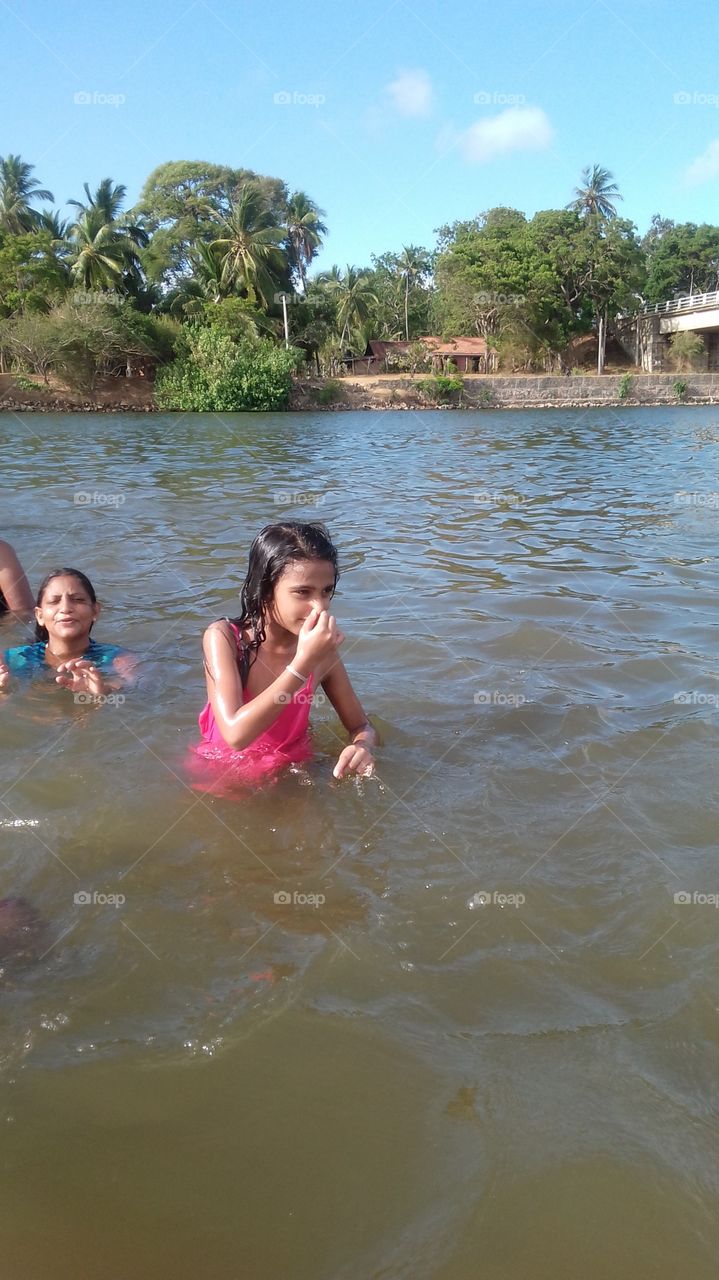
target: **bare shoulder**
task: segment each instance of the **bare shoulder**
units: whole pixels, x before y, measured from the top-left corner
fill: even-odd
[[[209,624],[205,630],[204,635],[209,636],[215,633],[228,636],[233,634],[228,619],[222,619],[216,620]]]

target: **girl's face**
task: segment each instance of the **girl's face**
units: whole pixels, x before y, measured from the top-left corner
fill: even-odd
[[[100,611],[99,603],[93,603],[82,583],[72,575],[59,575],[51,580],[45,588],[40,605],[35,610],[36,621],[47,629],[50,640],[56,639],[69,640],[78,639],[89,634],[91,626],[98,616]]]
[[[328,610],[334,590],[335,572],[331,562],[316,560],[295,560],[285,567],[275,584],[273,598],[265,610],[266,620],[296,635],[313,609]]]

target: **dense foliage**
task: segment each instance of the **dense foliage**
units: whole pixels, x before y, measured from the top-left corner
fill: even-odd
[[[265,339],[242,338],[239,342],[213,326],[189,324],[183,334],[184,350],[173,363],[159,372],[155,392],[158,408],[198,412],[271,411],[285,408],[289,399],[293,373],[297,368],[299,353],[291,348],[287,350]]]
[[[616,213],[621,194],[606,168],[587,167],[567,206],[526,215],[502,206],[439,228],[433,249],[412,245],[373,256],[368,265],[310,271],[327,231],[324,213],[305,191],[290,192],[282,179],[217,164],[181,161],[161,165],[150,174],[134,208],[126,210],[126,188],[107,177],[70,204],[70,218],[40,204],[54,200],[21,156],[0,157],[0,369],[58,377],[74,386],[91,388],[101,374],[161,370],[157,392],[164,405],[180,408],[271,408],[287,401],[291,371],[304,361],[331,376],[348,355],[363,353],[370,338],[405,342],[392,367],[414,373],[428,369],[420,336],[483,336],[506,370],[569,367],[574,340],[589,333],[598,334],[600,370],[606,337],[621,316],[633,313],[640,304],[719,287],[719,226],[674,223],[657,215],[642,240],[631,222]],[[697,358],[696,344],[674,355],[685,363]]]

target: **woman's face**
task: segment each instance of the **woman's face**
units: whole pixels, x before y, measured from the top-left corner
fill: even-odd
[[[328,610],[334,592],[335,572],[332,562],[317,560],[295,560],[286,566],[275,584],[273,598],[266,610],[266,620],[296,635],[313,609]]]
[[[99,603],[93,603],[86,589],[80,581],[72,575],[60,575],[50,580],[45,588],[40,604],[35,610],[36,621],[47,629],[50,639],[74,640],[88,634],[100,611]]]

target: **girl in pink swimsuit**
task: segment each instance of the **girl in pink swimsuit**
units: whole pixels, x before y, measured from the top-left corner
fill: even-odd
[[[368,776],[374,769],[372,750],[377,740],[337,652],[344,638],[328,609],[339,577],[336,551],[324,526],[297,521],[266,526],[251,545],[247,575],[241,593],[241,614],[236,620],[223,619],[207,628],[203,640],[208,701],[198,720],[204,740],[194,750],[196,765],[203,761],[195,788],[219,794],[238,782],[251,783],[272,777],[287,764],[307,760],[313,753],[308,731],[313,692],[321,685],[350,736],[350,743],[341,752],[333,771],[336,778],[353,773]]]

